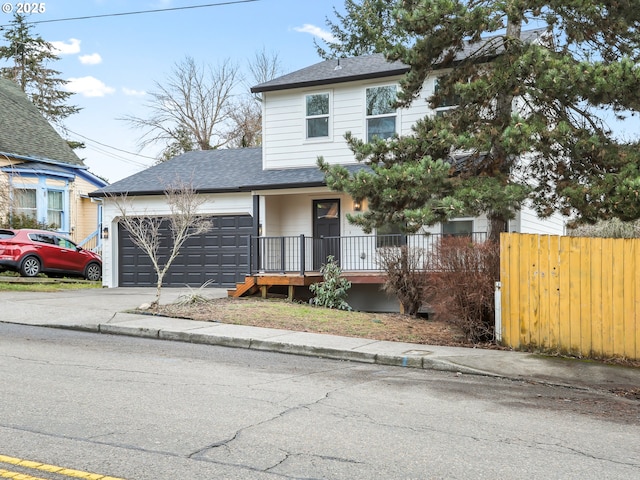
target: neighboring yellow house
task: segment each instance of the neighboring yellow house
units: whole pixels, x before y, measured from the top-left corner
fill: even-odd
[[[101,204],[89,198],[88,193],[98,188],[104,187],[107,183],[89,172],[83,162],[29,100],[27,96],[11,81],[0,78],[0,225],[9,226],[19,217],[28,217],[42,225],[68,235],[77,243],[86,242],[88,249],[97,246],[101,221]]]

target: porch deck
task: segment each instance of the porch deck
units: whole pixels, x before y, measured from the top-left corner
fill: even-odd
[[[406,247],[419,252],[424,262],[424,269],[429,271],[431,262],[443,235],[437,234],[416,234],[410,235],[389,234],[383,235],[345,236],[315,238],[302,235],[298,236],[268,237],[250,237],[248,244],[248,255],[250,270],[243,283],[237,284],[236,288],[227,290],[230,297],[256,294],[259,290],[264,299],[272,287],[287,287],[287,298],[294,299],[296,287],[308,287],[323,280],[320,269],[330,256],[340,265],[343,277],[347,278],[352,284],[383,284],[387,275],[381,268],[381,254],[390,248]],[[482,242],[486,240],[486,232],[463,235],[473,242]]]
[[[252,295],[260,291],[262,298],[267,298],[269,291],[272,287],[282,286],[287,287],[287,298],[292,301],[295,297],[295,291],[296,287],[309,287],[311,284],[320,282],[324,279],[320,272],[306,272],[302,275],[295,273],[260,273],[245,277],[245,282],[237,284],[235,289],[227,289],[228,297],[241,297],[247,295]],[[383,272],[374,272],[353,271],[349,272],[343,272],[342,275],[353,284],[383,284],[386,276]]]

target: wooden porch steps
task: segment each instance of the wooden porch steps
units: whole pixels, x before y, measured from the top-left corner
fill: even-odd
[[[245,295],[252,295],[257,292],[258,288],[255,276],[245,276],[245,283],[237,283],[235,289],[227,289],[228,297],[235,297],[233,298],[241,297]]]

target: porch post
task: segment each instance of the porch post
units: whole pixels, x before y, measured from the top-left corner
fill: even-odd
[[[253,195],[252,199],[253,201],[253,209],[252,213],[253,223],[253,233],[249,240],[249,276],[254,272],[258,272],[260,268],[260,237],[262,232],[260,230],[260,195]],[[253,240],[255,237],[255,248]]]
[[[306,256],[305,251],[305,235],[300,233],[300,276],[304,276],[305,272],[305,260]]]
[[[249,234],[248,239],[248,243],[247,247],[248,249],[247,255],[248,254],[247,260],[248,258],[248,276],[252,276],[253,264],[253,259],[252,255],[253,247],[252,249],[253,239],[253,235]]]

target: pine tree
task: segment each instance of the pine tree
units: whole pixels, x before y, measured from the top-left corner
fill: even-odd
[[[363,0],[358,4],[348,0],[347,19],[340,18],[345,35],[340,40],[357,54],[360,46],[372,44],[372,39],[387,38],[373,44],[389,60],[400,60],[411,68],[401,80],[397,106],[407,106],[416,100],[428,76],[438,73],[438,88],[429,101],[433,109],[454,98],[458,107],[418,123],[411,136],[368,144],[355,138],[347,138],[356,158],[372,167],[373,173],[348,174],[344,169],[318,162],[326,173],[329,186],[369,200],[370,211],[355,221],[369,230],[391,219],[411,230],[462,214],[486,213],[491,223],[491,235],[494,240],[527,198],[542,218],[558,211],[585,223],[615,217],[625,220],[640,218],[640,154],[636,143],[619,141],[601,118],[604,110],[621,117],[636,113],[640,108],[640,11],[634,1],[597,2],[584,0],[574,2],[521,0],[471,2],[460,0]],[[388,22],[365,27],[374,7]],[[532,40],[522,28],[543,25],[544,33]],[[344,54],[341,46],[334,53]]]
[[[47,67],[48,64],[59,59],[53,52],[52,45],[33,33],[33,26],[27,23],[25,16],[16,13],[10,27],[5,31],[3,36],[7,43],[0,47],[0,60],[4,60],[11,65],[0,68],[0,76],[14,81],[26,94],[47,120],[54,124],[61,126],[64,119],[80,110],[77,106],[69,105],[65,102],[74,94],[63,89],[67,81],[59,78],[60,72]]]

